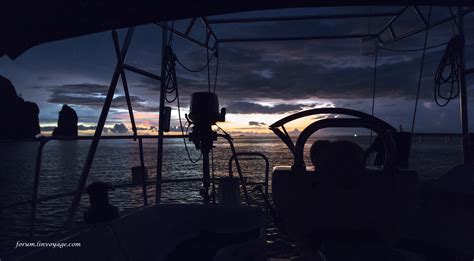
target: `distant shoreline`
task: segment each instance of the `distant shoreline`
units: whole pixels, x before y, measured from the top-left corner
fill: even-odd
[[[0,143],[28,142],[39,142],[43,140],[84,140],[92,140],[94,136],[84,135],[80,135],[76,137],[61,137],[43,136],[39,138],[29,139],[0,139]],[[414,137],[462,137],[462,133],[426,133],[414,133]],[[235,139],[245,139],[278,138],[274,135],[270,134],[253,134],[249,135],[241,134],[230,135]],[[100,139],[109,140],[115,140],[113,139],[122,140],[133,140],[134,136],[132,135],[103,135]],[[319,138],[339,138],[348,137],[353,138],[360,137],[358,138],[370,137],[370,135],[359,135],[355,136],[349,135],[336,134],[334,135],[320,135]],[[152,139],[159,137],[156,135],[142,135],[138,137],[145,139]],[[178,139],[183,138],[178,135],[168,134],[166,139]],[[297,138],[297,135],[291,135],[290,138]]]

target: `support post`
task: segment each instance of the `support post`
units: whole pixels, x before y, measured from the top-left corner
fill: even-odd
[[[232,139],[228,134],[217,134],[218,137],[222,137],[226,139],[228,142],[230,146],[232,153],[232,154],[234,157],[235,162],[237,171],[242,185],[242,187],[247,204],[250,205],[250,199],[246,185],[246,182],[242,172],[240,164],[237,155],[236,157],[237,153]]]
[[[136,140],[137,132],[137,130],[134,117],[133,110],[130,98],[129,91],[124,68],[124,62],[123,58],[121,54],[117,31],[116,33],[115,29],[112,33],[113,37],[114,45],[117,58],[117,63],[120,71],[122,82],[123,87],[130,119],[132,127],[133,134],[134,136],[134,140]]]
[[[38,193],[39,182],[41,166],[43,149],[47,141],[43,136],[40,141],[40,143],[37,150],[36,160],[35,171],[33,182],[33,187],[31,201],[31,211],[30,228],[29,235],[30,239],[33,236],[35,224]]]
[[[159,114],[158,143],[157,162],[156,185],[156,198],[155,205],[161,203],[161,188],[162,172],[163,150],[163,131],[164,123],[163,116],[165,113],[165,105],[166,83],[167,50],[168,34],[168,23],[164,21],[164,26],[162,26],[162,37],[161,72],[160,91]]]
[[[202,159],[203,163],[202,167],[203,175],[203,187],[201,193],[202,198],[203,196],[203,201],[206,205],[210,202],[211,198],[209,194],[210,182],[211,181],[210,174],[210,166],[209,153],[207,150],[206,152],[202,152],[203,157]]]
[[[463,163],[467,164],[471,161],[469,143],[469,135],[468,112],[468,98],[466,81],[465,76],[465,57],[464,44],[461,52],[460,75],[460,114],[461,118],[462,138]],[[458,7],[458,16],[459,34],[464,36],[464,25],[463,12],[462,7]]]
[[[120,75],[120,71],[119,60],[117,63],[110,85],[98,122],[87,156],[75,193],[70,209],[69,208],[66,226],[69,227],[73,220],[76,211],[80,203],[81,197],[85,187],[86,183],[100,139],[114,95]],[[133,26],[128,29],[126,37],[124,41],[123,48],[121,51],[121,55],[122,59],[125,59],[131,40],[134,30]]]
[[[145,174],[145,167],[143,149],[143,145],[142,138],[138,138],[139,144],[140,161],[140,165],[142,170],[142,177],[143,185],[142,183],[143,199],[145,207],[147,205],[148,205],[147,186],[147,182]]]

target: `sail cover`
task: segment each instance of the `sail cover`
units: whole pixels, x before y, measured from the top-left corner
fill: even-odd
[[[13,59],[17,57],[30,48],[43,43],[75,37],[83,35],[121,28],[146,24],[154,22],[248,11],[285,8],[332,6],[387,5],[429,5],[474,6],[474,0],[453,0],[449,1],[441,0],[367,0],[363,1],[357,0],[279,0],[267,1],[245,0],[174,0],[170,1],[150,0],[119,1],[107,0],[50,0],[40,1],[6,0],[1,3],[0,26],[0,57],[7,55]]]

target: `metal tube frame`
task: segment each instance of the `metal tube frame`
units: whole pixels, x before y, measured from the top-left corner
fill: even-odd
[[[74,193],[74,198],[68,213],[67,225],[71,225],[76,211],[80,203],[82,193],[86,183],[100,139],[106,138],[101,136],[119,78],[122,76],[125,93],[129,96],[124,70],[127,70],[161,81],[160,99],[160,112],[158,142],[157,169],[157,182],[156,203],[160,203],[160,197],[163,145],[163,122],[160,118],[164,111],[164,81],[160,80],[165,77],[165,67],[164,60],[166,56],[166,44],[169,32],[208,49],[215,50],[219,42],[227,43],[236,42],[277,41],[306,40],[341,39],[372,37],[377,37],[382,44],[390,44],[433,27],[453,20],[455,17],[444,18],[420,29],[416,29],[398,37],[391,29],[393,24],[408,7],[408,5],[395,14],[381,31],[376,35],[364,34],[358,34],[323,36],[286,37],[252,38],[230,38],[218,40],[210,25],[218,23],[235,23],[281,21],[316,19],[358,18],[350,15],[337,17],[337,15],[331,16],[307,17],[265,18],[224,20],[201,18],[206,27],[206,39],[204,43],[189,36],[196,19],[192,19],[185,33],[169,28],[167,23],[154,23],[162,28],[162,62],[161,75],[159,76],[153,74],[126,64],[124,62],[133,35],[134,27],[129,27],[121,51],[115,36],[114,41],[118,59],[110,85],[98,122],[77,187]],[[464,74],[461,80],[461,115],[463,139],[463,153],[465,153],[467,144],[466,139],[468,131],[467,124],[467,97],[465,79]],[[40,163],[42,150],[47,140],[41,140],[39,149],[33,185],[33,191],[31,203],[32,208],[31,235],[34,226],[38,189]],[[235,157],[236,166],[243,185],[245,195],[248,203],[249,201],[244,179],[242,175],[238,158]],[[472,12],[473,8],[465,10],[458,8],[458,23],[463,26],[463,16]],[[388,29],[392,32],[393,39],[386,42],[380,41],[380,34]],[[127,103],[133,126],[134,125],[133,112],[130,101],[128,96]],[[220,135],[228,140],[235,156],[236,152],[231,138],[226,135]],[[416,13],[424,23],[423,17],[416,6],[414,8]],[[211,37],[215,40],[213,47],[209,46],[209,41]],[[382,12],[381,14],[373,14],[370,16],[390,16]],[[133,138],[137,138],[135,127]],[[464,154],[465,161],[468,154]],[[365,14],[359,17],[367,17]]]
[[[392,39],[387,41],[381,41],[380,36],[388,27],[392,25],[393,21],[389,24],[388,24],[377,34],[378,36],[379,41],[382,45],[386,45],[391,44],[406,38],[425,31],[432,28],[446,23],[452,21],[457,18],[450,16],[431,23],[428,25],[421,28],[415,29],[402,35],[396,36]],[[461,12],[457,15],[462,17],[474,11],[474,9],[470,9],[461,11]]]
[[[247,183],[242,173],[241,167],[237,156],[236,155],[237,153],[234,146],[232,138],[227,134],[217,134],[218,137],[221,137],[227,140],[230,146],[232,153],[232,154],[235,158],[235,162],[237,170],[242,186],[242,187],[247,204],[249,205],[251,204],[248,192],[246,185]]]
[[[233,171],[232,170],[233,168],[232,163],[235,159],[237,157],[244,157],[244,159],[249,160],[256,160],[263,159],[265,162],[265,170],[264,185],[265,187],[264,194],[267,198],[268,196],[269,172],[269,161],[265,154],[257,152],[238,152],[231,156],[231,157],[228,162],[228,166],[229,176],[233,177],[232,176]]]
[[[42,157],[43,157],[43,151],[44,147],[49,141],[56,140],[62,141],[79,140],[93,140],[96,136],[81,136],[77,137],[41,137],[39,140],[40,143],[37,150],[36,155],[35,172],[33,178],[33,188],[32,192],[31,199],[24,202],[21,202],[10,205],[1,209],[7,209],[9,208],[26,204],[31,204],[31,214],[29,237],[31,238],[33,235],[35,225],[36,217],[36,211],[38,202],[47,200],[76,195],[78,191],[60,193],[56,195],[43,197],[44,198],[38,198],[38,190],[40,178]],[[113,136],[111,135],[102,137],[100,138],[104,140],[123,139],[133,139],[138,138],[139,142],[143,139],[155,139],[159,136],[155,135],[127,135]],[[172,139],[177,138],[184,138],[183,135],[166,135],[162,137],[165,138]],[[143,152],[141,149],[140,158],[142,166],[144,166],[144,160],[142,162]],[[146,197],[146,185],[145,182],[143,186],[144,192],[144,197]],[[84,189],[83,187],[80,194],[83,194]],[[148,202],[144,198],[144,202]],[[186,134],[184,137],[188,137]]]
[[[165,21],[165,25],[162,29],[162,42],[161,46],[162,50],[161,55],[161,79],[164,79],[160,83],[160,97],[159,106],[158,139],[157,160],[156,187],[155,200],[155,204],[159,204],[161,201],[161,187],[162,169],[163,147],[163,139],[164,129],[163,131],[164,123],[163,116],[165,113],[165,106],[166,84],[166,79],[167,53],[168,31],[167,27],[167,23]]]
[[[77,137],[41,137],[39,141],[40,143],[37,150],[35,168],[32,193],[31,200],[10,205],[4,208],[5,209],[29,203],[31,206],[30,222],[30,226],[29,237],[31,238],[33,235],[35,224],[36,218],[37,202],[68,196],[77,196],[77,191],[61,193],[51,196],[47,196],[42,198],[38,198],[38,190],[40,178],[41,167],[43,150],[45,146],[49,141],[54,140],[64,141],[81,140],[93,140],[97,137],[93,136],[81,136]],[[120,139],[133,139],[138,138],[140,147],[140,154],[141,166],[144,166],[142,143],[141,144],[142,139],[155,139],[159,136],[155,135],[131,135],[121,135],[119,136],[105,136],[100,138],[107,140]],[[164,135],[163,138],[180,138],[187,137],[187,135]],[[147,205],[146,183],[145,181],[143,185],[144,201],[144,205]],[[81,195],[82,195],[84,191],[84,187],[82,187],[80,191]],[[69,219],[70,212],[68,216]]]
[[[87,179],[89,175],[95,155],[102,133],[113,98],[121,72],[120,67],[120,59],[118,59],[106,98],[101,112],[95,132],[94,137],[91,143],[83,169],[77,186],[75,195],[72,202],[71,206],[68,212],[68,217],[66,222],[66,226],[69,227],[73,221],[75,213],[79,205],[82,196],[82,192],[86,184]],[[134,29],[133,27],[129,28],[126,36],[124,42],[122,50],[120,52],[120,56],[123,61],[125,58],[133,35]]]
[[[143,151],[143,145],[142,138],[138,138],[139,144],[140,163],[140,165],[142,173],[142,179],[143,201],[145,206],[148,205],[148,200],[146,182],[145,169],[145,165]]]
[[[1,209],[6,209],[27,204],[31,204],[31,216],[29,237],[33,237],[35,225],[37,204],[39,202],[70,196],[76,195],[78,191],[69,192],[65,192],[40,198],[38,198],[38,189],[39,185],[42,159],[43,149],[48,142],[53,140],[62,141],[91,140],[95,139],[95,136],[80,136],[76,137],[41,137],[37,152],[34,177],[33,182],[33,190],[31,200],[20,202],[7,206]],[[233,144],[232,138],[229,135],[219,134],[216,136],[225,138],[229,143],[233,154],[229,162],[233,160],[236,162],[236,165],[243,188],[247,203],[250,204],[250,200],[248,196],[246,185],[256,185],[261,183],[247,182],[244,177],[237,157],[240,155],[251,155],[263,157],[266,162],[265,187],[265,195],[268,195],[269,169],[269,162],[265,155],[260,153],[237,153]],[[138,139],[139,143],[141,167],[144,167],[144,163],[142,141],[144,139],[157,139],[159,135],[112,135],[100,137],[101,139],[108,140],[113,140],[117,139],[121,140],[130,139]],[[181,182],[202,182],[202,178],[187,178],[185,179],[174,179],[155,181],[145,181],[142,185],[144,200],[144,205],[147,205],[147,186],[157,184]],[[163,135],[162,139],[181,138],[187,138],[189,135]],[[140,185],[132,183],[115,185],[114,188],[122,188],[135,187]],[[84,194],[84,188],[82,188],[81,195]],[[214,179],[210,179],[214,182],[219,180]]]
[[[135,123],[127,82],[125,75],[125,68],[131,71],[160,81],[163,87],[163,81],[164,69],[162,68],[161,76],[160,77],[141,69],[125,64],[125,60],[127,52],[133,36],[134,27],[130,27],[127,32],[123,45],[121,50],[118,40],[118,36],[116,31],[111,32],[117,57],[117,62],[107,95],[98,122],[95,133],[90,146],[88,153],[71,206],[68,213],[68,217],[66,222],[66,226],[70,226],[74,217],[76,211],[80,203],[81,198],[95,155],[102,133],[118,82],[119,78],[121,78],[125,94],[133,132],[133,139],[136,140],[137,136],[137,129]],[[158,144],[162,146],[163,134],[162,122],[160,126],[158,138]],[[161,156],[158,156],[158,169],[161,175]],[[160,115],[163,115],[162,111],[164,110],[164,102],[160,102]],[[163,54],[166,50],[163,47]],[[166,30],[164,30],[164,36]],[[164,38],[163,42],[166,42]]]
[[[398,15],[398,12],[383,12],[385,13],[363,14],[347,14],[325,15],[314,15],[292,16],[268,17],[256,17],[246,18],[212,19],[208,19],[208,24],[218,24],[241,23],[245,23],[268,22],[291,21],[316,20],[342,19],[358,18],[379,17],[387,17],[394,16]]]
[[[175,28],[171,28],[166,22],[159,22],[153,23],[161,28],[167,30],[175,35],[180,37],[188,41],[204,48],[206,48],[212,51],[216,51],[217,47],[219,41],[216,36],[214,32],[205,18],[201,18],[201,20],[204,24],[206,28],[206,41],[203,42],[189,35],[189,34],[193,27],[196,19],[192,19],[188,27],[184,33],[180,31]],[[214,43],[211,47],[209,44],[209,40],[211,36],[214,40]]]
[[[463,46],[461,55],[460,70],[460,115],[461,119],[462,139],[462,143],[463,161],[466,165],[472,161],[470,153],[469,134],[468,111],[468,104],[467,87],[465,75],[465,51]],[[462,13],[463,11],[461,7],[458,7],[458,17],[459,34],[464,37],[464,21]]]
[[[117,58],[117,65],[120,72],[123,87],[128,110],[133,133],[134,137],[135,137],[134,140],[136,140],[137,132],[137,130],[134,117],[133,110],[129,93],[128,84],[126,78],[124,67],[124,58],[121,54],[121,51],[117,33],[114,29],[112,32],[113,40]]]
[[[31,199],[31,215],[29,237],[31,238],[33,235],[34,228],[35,224],[36,214],[37,205],[38,191],[40,174],[42,154],[43,150],[44,147],[47,142],[47,140],[41,139],[37,151],[35,168],[35,172],[33,182],[33,187]]]
[[[347,39],[355,39],[373,37],[379,36],[375,34],[348,34],[346,35],[322,35],[306,36],[284,37],[260,37],[238,38],[222,38],[218,41],[221,43],[226,43],[247,42],[253,42],[276,41],[288,41],[311,40],[324,40]]]

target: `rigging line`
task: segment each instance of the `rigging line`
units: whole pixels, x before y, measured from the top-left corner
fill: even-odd
[[[171,46],[172,44],[174,33],[173,34],[174,30],[174,21],[173,19],[170,32],[170,36],[168,37],[168,41],[167,46]]]
[[[396,49],[385,47],[379,47],[380,49],[388,51],[399,52],[410,52],[423,51],[424,49],[428,50],[429,49],[437,48],[448,44],[450,42],[445,42],[443,43],[442,43],[435,45],[424,48],[405,49]]]
[[[178,116],[180,127],[181,132],[183,137],[183,141],[188,158],[192,163],[196,163],[201,159],[202,155],[202,152],[199,157],[200,158],[194,159],[192,159],[187,144],[185,136],[184,129],[182,122],[180,105],[180,101],[179,97],[178,88],[176,88],[177,103],[178,109]],[[189,128],[189,124],[187,128],[188,130]],[[186,131],[186,135],[187,133],[189,131]]]
[[[429,33],[429,29],[428,27],[425,34],[424,45],[425,49],[423,51],[421,64],[420,66],[420,70],[418,82],[417,91],[412,121],[411,132],[412,136],[413,135],[415,124],[417,109],[417,108],[421,86],[422,77],[424,66],[425,57],[428,38]],[[430,5],[428,17],[427,22],[427,27],[431,24],[430,23],[431,17],[432,6]]]
[[[215,75],[214,82],[213,93],[217,92],[216,91],[217,83],[218,74],[219,64],[219,58],[218,49],[216,49],[216,53],[215,54],[217,58],[216,63]]]
[[[456,15],[453,12],[450,5],[449,7],[448,5],[448,8],[452,18],[453,24],[455,24],[458,30],[458,32],[461,32],[461,30],[460,26],[457,21],[456,19]]]
[[[371,112],[371,116],[374,116],[375,104],[376,85],[377,75],[378,57],[378,53],[377,49],[375,53],[374,64],[373,80],[372,97],[372,103]]]
[[[176,63],[176,59],[172,49],[171,46],[167,46],[167,54],[165,68],[165,87],[166,85],[165,94],[165,100],[169,103],[170,103],[174,102],[177,98],[176,89],[177,89],[176,70],[175,71]],[[175,92],[175,96],[171,99],[169,99],[167,95]]]
[[[208,59],[207,63],[203,66],[197,69],[192,69],[187,66],[184,64],[183,64],[181,60],[180,61],[178,57],[177,56],[176,60],[180,66],[184,69],[189,72],[198,73],[196,72],[201,72],[208,67],[210,62],[211,62],[215,55],[212,55],[210,59]]]
[[[212,177],[212,199],[213,203],[216,203],[216,193],[215,178],[215,174],[214,159],[214,155],[213,150],[215,149],[211,149],[211,159]]]
[[[371,116],[374,116],[375,106],[376,85],[377,77],[378,58],[378,44],[376,44],[376,47],[374,61],[373,82],[372,95],[372,103],[371,112]],[[370,141],[370,145],[372,143],[373,133],[371,129]]]
[[[176,70],[176,64],[177,58],[173,51],[171,47],[172,43],[173,34],[171,34],[170,38],[167,45],[168,51],[167,50],[168,55],[166,63],[166,79],[164,79],[166,82],[166,88],[167,86],[166,93],[172,94],[174,91],[175,95],[171,100],[167,99],[165,93],[165,98],[168,102],[172,102],[177,101],[178,111],[178,115],[180,126],[181,133],[183,137],[183,141],[188,158],[192,163],[196,163],[202,158],[202,152],[198,158],[194,160],[191,156],[186,142],[183,124],[182,125],[181,110],[177,81]],[[174,24],[174,20],[171,27],[173,30]],[[171,87],[169,86],[171,82]],[[187,135],[187,130],[186,133]]]
[[[441,107],[445,106],[452,100],[458,97],[460,92],[460,79],[459,79],[461,71],[461,59],[463,51],[464,45],[464,38],[461,36],[454,36],[450,41],[436,70],[434,82],[435,83],[434,94],[434,99],[437,105]],[[449,84],[449,94],[446,95],[442,93],[442,88],[445,84]],[[445,70],[449,72],[448,74],[445,74]]]
[[[211,92],[211,87],[210,70],[210,65],[209,67],[210,61],[209,54],[209,50],[210,49],[206,48],[206,52],[207,64],[208,64],[207,69],[208,87],[208,92]]]
[[[218,129],[224,133],[224,134],[232,139],[229,133],[227,132],[219,126],[220,125],[215,124],[218,128]]]
[[[165,74],[165,79],[163,79],[165,82],[165,101],[169,103],[173,102],[177,99],[176,92],[175,92],[177,87],[176,72],[175,68],[176,66],[176,56],[173,51],[172,47],[174,36],[173,32],[175,23],[176,22],[172,21],[171,28],[171,33],[168,39],[166,46],[166,55]],[[175,93],[175,97],[169,99],[168,94],[172,94]]]
[[[375,51],[374,64],[373,81],[372,100],[372,104],[371,113],[372,117],[374,115],[375,97],[376,80],[377,72],[378,51],[378,43],[375,43]],[[370,36],[371,34],[371,9],[369,6],[368,13],[369,11],[368,22],[368,32]],[[370,139],[369,144],[372,144],[373,135],[373,131],[371,129],[370,135]]]

